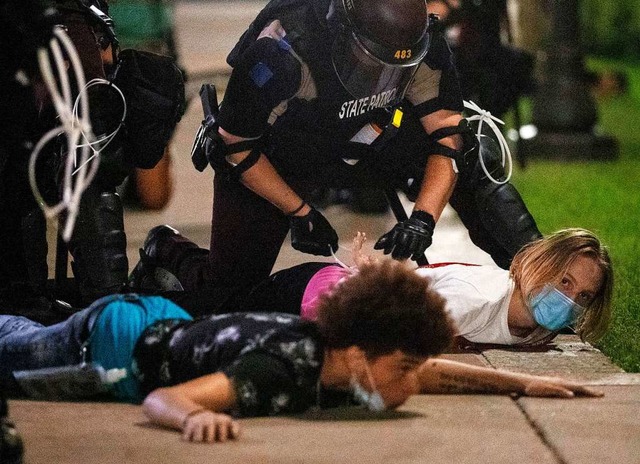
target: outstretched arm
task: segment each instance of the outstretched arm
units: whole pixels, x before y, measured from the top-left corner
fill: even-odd
[[[220,412],[231,409],[236,403],[236,397],[230,380],[224,373],[214,373],[175,386],[155,389],[145,399],[143,405],[143,411],[152,422],[170,428],[182,431],[184,440],[198,442],[214,442],[237,438],[240,431],[239,424],[228,415]]]
[[[450,360],[435,358],[427,361],[420,367],[418,375],[420,384],[421,393],[442,393],[446,394],[469,393],[504,394],[518,394],[528,396],[549,397],[572,398],[577,395],[583,396],[600,397],[603,393],[576,383],[558,378],[537,376],[475,366]]]

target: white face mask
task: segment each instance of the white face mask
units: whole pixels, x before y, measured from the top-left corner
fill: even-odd
[[[386,410],[386,406],[384,400],[378,390],[373,379],[368,363],[365,365],[370,384],[372,388],[371,392],[367,391],[360,383],[354,374],[351,375],[350,385],[352,389],[355,400],[361,405],[367,407],[367,409],[373,412],[380,412]]]

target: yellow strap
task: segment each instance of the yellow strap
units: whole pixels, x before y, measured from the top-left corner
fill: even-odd
[[[400,108],[396,108],[394,112],[392,121],[392,125],[398,128],[400,127],[403,116],[403,112]]]

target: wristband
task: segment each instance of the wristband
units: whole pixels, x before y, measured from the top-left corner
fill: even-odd
[[[426,211],[420,210],[415,209],[411,214],[411,218],[417,219],[430,226],[432,230],[435,228],[435,221],[432,215]]]
[[[307,204],[305,200],[302,200],[302,202],[299,207],[294,210],[293,211],[286,214],[288,216],[293,216],[302,210],[306,204]]]
[[[188,413],[184,418],[182,424],[182,428],[184,429],[186,425],[187,420],[191,417],[200,413],[203,412],[207,411],[207,409],[205,408],[198,408],[200,409],[196,409]]]

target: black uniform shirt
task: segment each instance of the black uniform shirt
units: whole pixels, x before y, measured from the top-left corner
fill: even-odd
[[[263,134],[269,125],[282,132],[308,133],[310,140],[317,136],[330,138],[339,143],[346,143],[369,121],[381,126],[386,125],[390,118],[387,109],[397,102],[402,89],[389,91],[359,99],[352,97],[340,84],[331,61],[331,37],[317,33],[303,44],[296,33],[292,34],[278,21],[271,21],[257,38],[236,60],[220,112],[220,126],[227,131],[240,137],[255,138]],[[406,106],[410,106],[416,116],[421,117],[441,109],[463,111],[462,100],[452,55],[442,35],[434,32],[429,52],[421,64],[405,95]]]
[[[137,375],[141,385],[141,392],[146,395],[154,388],[173,385],[216,372],[222,372],[231,379],[237,398],[237,409],[231,412],[241,416],[261,416],[304,411],[318,402],[318,381],[323,360],[323,347],[315,324],[303,321],[299,317],[280,313],[235,313],[213,316],[193,321],[162,321],[149,327],[138,340],[134,353]]]

